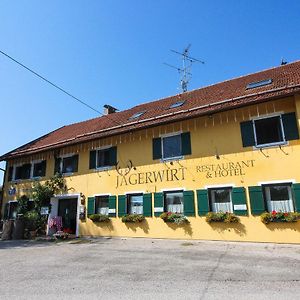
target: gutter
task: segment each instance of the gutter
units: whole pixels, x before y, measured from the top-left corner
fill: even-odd
[[[292,85],[273,89],[269,90],[238,97],[227,99],[209,104],[202,105],[188,109],[174,112],[157,116],[128,123],[91,132],[84,134],[78,135],[73,138],[39,147],[28,150],[19,151],[17,155],[11,155],[11,157],[19,157],[24,155],[52,149],[58,147],[63,144],[71,142],[84,137],[87,137],[105,132],[114,130],[126,127],[134,126],[134,125],[143,123],[164,118],[181,114],[186,113],[192,112],[206,108],[212,108],[215,106],[239,100],[246,99],[251,97],[255,97],[271,93],[278,92],[288,89],[300,88],[300,84],[295,84],[297,85]],[[10,157],[9,153],[11,153],[19,148],[14,150],[0,157],[0,161]],[[280,97],[285,96],[290,96],[295,92],[291,92],[284,95],[280,95]],[[276,99],[276,97],[271,97],[265,101],[270,101]],[[148,128],[149,127],[154,127],[150,125],[143,128],[137,128],[137,130],[142,129]],[[179,121],[188,118],[184,117],[181,119],[170,121]],[[215,112],[223,111],[221,110],[216,110]],[[164,123],[156,124],[154,125],[156,126]],[[128,129],[128,133],[132,129]],[[249,105],[248,104],[242,105],[244,106]],[[208,114],[207,112],[202,115]],[[167,120],[166,123],[170,123]],[[227,108],[223,110],[228,110]],[[40,138],[36,139],[39,140]],[[31,142],[27,143],[30,144]]]

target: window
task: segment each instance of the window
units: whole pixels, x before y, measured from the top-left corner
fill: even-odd
[[[184,213],[184,199],[183,192],[181,191],[171,191],[169,192],[165,192],[164,195],[164,208],[165,212],[170,212],[182,214]]]
[[[180,157],[182,152],[181,145],[181,135],[179,134],[177,135],[165,137],[162,138],[162,147],[163,159],[178,157]]]
[[[272,79],[265,79],[267,80],[263,80],[255,82],[249,83],[246,87],[246,89],[251,89],[267,85],[272,83]]]
[[[24,165],[16,166],[15,169],[15,173],[14,180],[27,179],[31,178],[30,177],[31,171],[31,164],[22,164]]]
[[[99,168],[103,167],[110,166],[110,149],[105,149],[103,150],[98,150],[97,153],[97,163],[96,167]]]
[[[266,185],[263,187],[265,200],[267,204],[268,211],[270,212],[274,211],[279,212],[293,212],[294,210],[291,188],[291,184],[277,184],[275,185]]]
[[[170,105],[169,109],[176,108],[181,106],[186,102],[184,101],[180,101],[176,102]]]
[[[146,111],[141,111],[143,112],[138,112],[131,116],[129,119],[130,120],[136,119],[142,116]]]
[[[295,112],[288,113],[270,116],[258,118],[240,123],[241,132],[243,147],[254,146],[258,148],[271,146],[278,145],[282,145],[287,143],[287,141],[299,139],[299,136],[297,120]]]
[[[78,170],[78,160],[79,156],[77,155],[74,155],[70,156],[61,158],[57,157],[55,160],[55,166],[54,173],[61,173],[65,174],[77,172]]]
[[[97,214],[108,215],[109,213],[109,196],[96,196],[95,199],[95,213]]]
[[[130,214],[143,214],[143,194],[134,194],[130,195],[127,195],[127,213]]]
[[[165,160],[172,159],[178,159],[185,155],[191,155],[191,140],[189,131],[188,132],[180,133],[168,135],[153,139],[153,159],[161,159]]]
[[[103,149],[94,150],[90,151],[90,155],[89,168],[92,169],[99,169],[114,166],[117,164],[117,147],[107,147]]]
[[[285,142],[282,123],[281,116],[276,116],[274,117],[258,119],[254,120],[254,126],[256,142],[256,146],[278,143],[283,143]]]
[[[216,212],[233,212],[232,197],[232,189],[230,188],[218,188],[214,189],[209,189],[209,195],[210,205],[211,211]]]
[[[33,167],[32,176],[34,178],[38,177],[42,177],[45,176],[46,168],[46,160],[43,161],[39,162],[37,162],[33,163]]]

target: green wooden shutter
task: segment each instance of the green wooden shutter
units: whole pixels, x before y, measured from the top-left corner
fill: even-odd
[[[146,193],[148,194],[143,194],[143,215],[146,217],[152,217],[152,194],[150,193]]]
[[[153,160],[160,159],[162,158],[162,151],[161,142],[161,138],[154,138],[153,141],[152,145],[153,147]]]
[[[118,198],[118,216],[121,217],[125,215],[126,215],[126,196],[124,195],[119,195]]]
[[[11,167],[13,166],[9,167],[8,172],[8,182],[12,181],[13,177],[12,179],[13,175],[13,167]]]
[[[288,140],[294,140],[299,139],[299,135],[296,116],[294,112],[290,112],[292,113],[287,113],[282,115],[282,120],[284,129],[285,139]]]
[[[110,166],[115,166],[117,163],[117,147],[115,146],[113,147],[111,147],[109,151],[109,154]]]
[[[262,187],[260,186],[251,186],[247,189],[249,189],[249,194],[251,207],[251,211],[252,215],[259,215],[265,212],[265,203],[264,201]]]
[[[78,172],[78,165],[79,155],[77,154],[73,156],[73,172]]]
[[[40,176],[44,177],[46,174],[46,169],[47,161],[45,160],[44,159],[41,163],[41,175]]]
[[[294,196],[295,210],[296,212],[300,212],[300,183],[297,183],[292,185]]]
[[[161,215],[164,211],[164,197],[163,193],[154,193],[154,215],[157,217]]]
[[[31,174],[30,175],[31,171],[31,165],[30,163],[28,164],[24,164],[22,167],[22,174],[21,179],[29,179]]]
[[[61,158],[57,157],[55,158],[54,173],[54,174],[58,173],[62,173],[60,172],[62,171],[60,167],[61,162]]]
[[[243,147],[255,146],[254,130],[253,127],[253,122],[251,121],[247,121],[245,122],[241,122],[240,125],[242,140]]]
[[[182,155],[190,155],[192,152],[191,147],[191,143],[190,132],[186,132],[181,134],[181,145]]]
[[[116,217],[116,196],[109,196],[109,216],[112,217]]]
[[[91,215],[95,213],[95,198],[93,197],[88,197],[87,210],[87,214],[88,216]]]
[[[185,191],[183,192],[184,200],[184,215],[187,216],[195,216],[195,208],[194,195],[194,191]]]
[[[90,150],[89,163],[89,169],[95,169],[96,167],[96,155],[97,151],[96,150],[92,150],[91,152]]]
[[[203,216],[207,214],[210,210],[209,205],[208,194],[208,190],[206,189],[200,189],[202,190],[197,190],[197,196],[198,210],[198,214],[199,216]]]
[[[239,187],[237,188],[233,188],[232,191],[232,200],[234,213],[237,215],[242,215],[240,216],[247,215],[248,215],[246,197],[245,188],[243,187]]]

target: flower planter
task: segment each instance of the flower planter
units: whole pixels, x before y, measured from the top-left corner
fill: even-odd
[[[139,223],[144,221],[145,219],[146,218],[142,215],[136,214],[129,214],[122,217],[122,222],[125,223]]]
[[[90,218],[93,222],[97,223],[98,222],[102,222],[106,223],[110,221],[110,219],[108,215],[98,214],[93,214],[89,216],[89,220]]]
[[[164,222],[169,223],[174,223],[180,225],[184,224],[188,224],[190,223],[187,217],[181,214],[169,212],[165,212],[160,215],[160,218],[163,219]]]
[[[279,212],[274,211],[270,212],[266,212],[261,215],[261,220],[264,224],[275,223],[290,223],[297,222],[300,218],[300,213],[288,212]]]
[[[237,223],[240,221],[238,217],[235,214],[226,212],[217,212],[219,213],[212,212],[208,212],[206,216],[206,222],[210,223],[214,222],[231,223]]]

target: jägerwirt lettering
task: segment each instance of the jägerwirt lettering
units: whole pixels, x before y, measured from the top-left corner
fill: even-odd
[[[247,160],[243,161],[233,162],[228,162],[216,164],[211,164],[196,166],[196,171],[200,173],[206,173],[206,178],[226,177],[229,176],[238,176],[245,175],[245,171],[247,168],[251,168],[255,166],[254,165],[255,160]]]
[[[168,181],[178,181],[185,180],[185,172],[186,168],[176,168],[171,169],[157,171],[147,172],[141,172],[129,174],[124,176],[117,176],[117,180],[116,187],[131,185],[135,185],[153,183]]]

